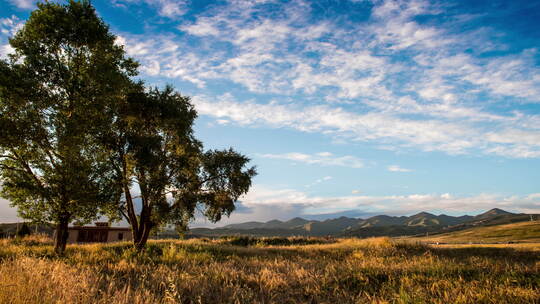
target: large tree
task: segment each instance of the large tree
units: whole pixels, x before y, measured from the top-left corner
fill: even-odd
[[[162,90],[156,89],[146,90],[139,83],[117,109],[117,118],[111,132],[104,139],[110,149],[114,151],[114,161],[123,191],[123,199],[120,203],[118,210],[132,227],[134,245],[139,250],[144,247],[152,229],[171,223],[184,229],[198,210],[212,221],[219,221],[223,214],[229,215],[234,209],[236,200],[250,189],[252,177],[256,174],[255,167],[247,167],[249,159],[231,149],[220,151],[216,150],[204,151],[201,143],[194,136],[192,127],[197,114],[189,98],[181,95],[168,86]]]
[[[72,221],[88,222],[109,208],[115,207],[120,197],[119,188],[115,185],[119,180],[110,160],[110,151],[103,149],[102,142],[103,134],[113,122],[116,104],[126,97],[126,89],[132,86],[130,77],[136,74],[137,63],[125,56],[123,49],[115,44],[115,36],[110,33],[107,25],[100,19],[88,1],[70,1],[64,5],[52,3],[38,4],[38,9],[33,11],[23,28],[9,41],[15,52],[9,61],[0,61],[0,176],[2,196],[10,200],[23,218],[56,224],[56,237],[55,250],[60,254],[65,250],[68,224]]]

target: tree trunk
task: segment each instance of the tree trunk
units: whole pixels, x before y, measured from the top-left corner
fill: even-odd
[[[134,237],[134,245],[137,251],[139,251],[139,252],[145,248],[152,226],[152,223],[148,221],[141,221],[139,229],[139,234],[136,240]]]
[[[69,236],[68,231],[69,217],[62,217],[57,224],[55,234],[56,234],[54,252],[59,255],[63,255],[65,251],[68,237]]]
[[[135,208],[128,181],[129,179],[128,174],[127,163],[124,152],[121,149],[120,152],[122,163],[122,169],[121,173],[123,177],[122,185],[124,192],[126,203],[127,214],[126,218],[131,228],[132,234],[133,243],[138,252],[145,246],[146,240],[141,244],[142,237],[143,217],[141,213],[141,219],[139,220],[135,212]]]
[[[137,251],[141,251],[145,247],[151,230],[154,226],[150,218],[149,209],[144,204],[141,211],[139,223],[138,232],[136,236],[134,234],[134,245]]]
[[[144,171],[140,173],[141,175],[139,178],[139,185],[141,192],[141,202],[142,206],[139,221],[138,231],[136,240],[134,237],[134,245],[137,251],[139,252],[145,248],[153,224],[151,220],[151,206],[149,202],[145,184],[140,182],[145,180]]]

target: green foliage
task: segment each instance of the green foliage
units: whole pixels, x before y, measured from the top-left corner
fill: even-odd
[[[234,202],[249,189],[256,168],[247,168],[249,159],[231,149],[222,151],[212,150],[204,152],[202,145],[194,136],[192,127],[197,114],[188,97],[180,95],[169,86],[163,89],[145,89],[143,83],[135,83],[129,78],[137,73],[137,63],[126,56],[122,47],[115,44],[115,36],[110,33],[108,27],[97,15],[89,1],[70,1],[64,5],[55,3],[40,3],[20,31],[9,41],[15,52],[9,61],[0,61],[0,179],[2,183],[1,195],[18,208],[20,216],[38,222],[57,222],[57,239],[65,246],[68,222],[88,223],[102,213],[114,220],[124,216],[133,228],[135,243],[139,249],[143,247],[150,233],[158,227],[167,224],[186,227],[198,207],[212,221],[217,221],[234,210]],[[137,214],[131,190],[135,184],[140,189],[141,213]]]
[[[260,237],[238,236],[225,236],[220,238],[226,242],[224,243],[236,246],[286,246],[303,245],[322,244],[326,244],[336,242],[332,239],[328,239],[305,237]]]
[[[108,135],[104,137],[104,141],[114,152],[114,160],[123,189],[125,201],[121,202],[118,211],[126,218],[133,228],[135,244],[140,248],[144,246],[149,233],[157,226],[171,224],[182,230],[186,229],[189,222],[195,215],[195,210],[200,209],[212,221],[219,221],[223,214],[228,215],[234,210],[234,203],[242,194],[246,193],[251,185],[251,179],[256,173],[255,168],[247,168],[249,159],[231,149],[222,151],[212,150],[203,153],[202,143],[195,138],[192,127],[197,114],[189,98],[174,91],[172,87],[168,86],[161,90],[156,88],[145,90],[141,83],[133,87],[124,103],[118,105],[116,122]],[[134,202],[131,195],[132,181],[140,188],[141,212],[136,215]]]
[[[135,75],[137,64],[125,56],[122,48],[114,43],[115,39],[88,1],[71,1],[64,5],[49,2],[39,4],[23,27],[9,42],[15,51],[9,62],[0,61],[0,178],[2,182],[2,196],[8,199],[18,210],[20,216],[38,222],[60,223],[64,229],[61,236],[66,237],[65,230],[69,221],[76,219],[87,223],[96,217],[100,209],[109,210],[119,198],[120,193],[114,185],[117,181],[108,153],[101,145],[100,139],[114,119],[110,105],[118,102],[131,83],[129,77]]]

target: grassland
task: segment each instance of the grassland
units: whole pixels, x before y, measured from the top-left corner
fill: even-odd
[[[69,245],[65,257],[54,257],[49,239],[32,237],[20,241],[8,240],[0,241],[0,303],[418,303],[540,303],[540,248],[534,246],[513,248],[511,244],[503,248],[437,248],[419,244],[397,242],[387,238],[326,240],[322,239],[231,239],[211,240],[205,239],[174,241],[151,241],[145,253],[135,254],[127,243],[82,245]]]
[[[540,221],[528,221],[502,225],[490,226],[486,226],[448,233],[434,235],[425,237],[409,238],[411,241],[448,243],[473,243],[477,244],[488,243],[492,244],[495,243],[519,242],[536,243],[540,243]]]

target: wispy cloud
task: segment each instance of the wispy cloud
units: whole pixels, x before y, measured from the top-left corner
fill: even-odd
[[[259,156],[264,158],[277,159],[282,159],[289,160],[297,162],[327,166],[338,166],[354,168],[361,168],[365,165],[362,160],[356,157],[348,155],[344,156],[335,156],[328,152],[324,152],[313,154],[307,154],[303,153],[291,152],[292,153],[278,154],[260,154]]]
[[[391,165],[387,167],[387,170],[391,172],[412,172],[412,170],[400,167],[401,166],[395,165]]]
[[[305,132],[317,132],[337,135],[359,141],[376,141],[381,142],[394,149],[405,149],[413,147],[426,151],[441,151],[451,154],[459,154],[477,151],[487,154],[495,154],[513,157],[540,157],[540,141],[536,141],[539,135],[537,126],[529,125],[528,120],[538,118],[526,116],[514,116],[494,122],[497,126],[481,124],[474,120],[447,121],[434,119],[418,120],[402,118],[394,113],[376,111],[360,114],[347,111],[342,108],[325,105],[300,108],[285,104],[260,104],[252,102],[239,102],[232,100],[230,96],[224,96],[211,103],[208,98],[196,96],[192,99],[199,113],[221,119],[226,119],[235,123],[248,126],[255,125],[279,128],[286,127]],[[503,131],[492,131],[498,129]]]
[[[9,0],[10,3],[21,9],[31,9],[35,7],[36,2],[38,2],[38,0]]]
[[[13,36],[17,31],[21,29],[24,24],[24,22],[17,17],[13,15],[14,16],[4,18],[0,18],[0,59],[6,59],[8,54],[14,53],[14,50],[9,44],[7,40],[8,38]]]
[[[309,188],[311,187],[322,183],[333,179],[333,177],[331,176],[324,176],[326,177],[320,178],[309,184],[304,187]]]
[[[131,5],[144,3],[156,9],[158,14],[163,17],[174,19],[183,15],[186,13],[186,1],[182,0],[114,0],[112,1],[115,5],[125,7],[129,4]]]
[[[17,31],[21,29],[24,24],[24,21],[20,20],[19,18],[15,16],[10,16],[12,17],[0,18],[0,32],[3,36],[8,37],[13,36]]]
[[[304,192],[291,189],[275,189],[260,185],[256,185],[241,201],[244,205],[252,207],[262,205],[286,206],[288,205],[303,206],[303,212],[315,214],[322,210],[327,213],[329,209],[342,210],[351,210],[356,209],[383,214],[410,214],[422,211],[429,211],[436,212],[440,211],[461,213],[468,212],[473,212],[495,208],[507,209],[510,211],[536,213],[540,207],[540,194],[536,193],[519,196],[508,196],[486,193],[469,196],[455,196],[448,193],[438,194],[420,194],[379,196],[359,195],[350,195],[330,197],[312,196]]]
[[[243,125],[269,125],[275,127],[290,127],[302,131],[344,135],[351,140],[376,141],[383,147],[418,148],[424,151],[443,151],[451,154],[470,153],[474,151],[511,157],[540,157],[538,116],[514,110],[492,110],[497,103],[540,103],[540,72],[535,62],[537,50],[533,49],[496,56],[478,56],[474,53],[461,51],[472,45],[479,50],[487,45],[498,47],[489,38],[491,29],[484,27],[481,31],[452,31],[464,18],[457,17],[446,23],[420,24],[416,16],[437,16],[442,10],[435,4],[425,1],[375,1],[369,20],[344,27],[332,20],[312,21],[310,2],[296,1],[285,7],[272,6],[283,14],[270,14],[266,6],[267,2],[232,1],[222,5],[213,6],[190,21],[184,21],[177,28],[188,35],[164,34],[151,37],[125,34],[121,37],[129,54],[140,60],[145,74],[179,79],[190,82],[203,89],[214,80],[233,82],[256,94],[270,93],[294,99],[294,105],[224,100],[212,104],[199,95],[196,101],[201,114]],[[186,43],[189,36],[196,38],[197,43]],[[274,113],[271,118],[261,113]]]

